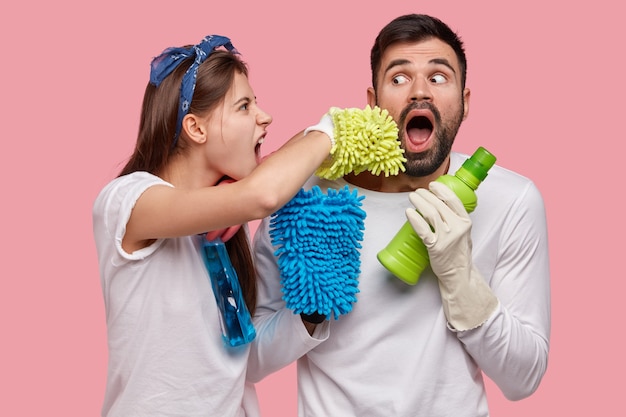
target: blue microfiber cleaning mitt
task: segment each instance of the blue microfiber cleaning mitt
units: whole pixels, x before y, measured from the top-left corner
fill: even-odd
[[[358,283],[357,278],[360,273],[359,243],[363,238],[365,212],[360,207],[364,196],[358,197],[356,190],[351,193],[347,186],[340,190],[329,189],[325,195],[317,185],[309,191],[301,190],[294,198],[272,216],[270,223],[270,236],[274,245],[279,247],[275,253],[280,271],[283,296],[287,306],[297,314],[319,314],[329,319],[333,313],[336,320],[340,315],[350,312],[358,291]]]

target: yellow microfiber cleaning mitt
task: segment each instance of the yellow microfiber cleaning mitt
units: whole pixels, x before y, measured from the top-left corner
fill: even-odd
[[[398,141],[398,128],[395,122],[387,110],[383,110],[376,106],[373,108],[368,105],[363,109],[353,108],[341,109],[333,106],[329,112],[333,119],[335,143],[330,152],[331,158],[322,164],[315,173],[318,177],[326,179],[337,179],[351,172],[358,174],[366,170],[377,176],[382,172],[386,176],[398,174],[399,170],[405,171],[404,163],[406,159]]]

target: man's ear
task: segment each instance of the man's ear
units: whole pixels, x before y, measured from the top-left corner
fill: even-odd
[[[368,87],[367,92],[367,101],[370,107],[372,107],[376,106],[376,95],[375,91],[373,87]]]
[[[182,121],[182,128],[185,132],[189,138],[191,140],[197,143],[202,143],[206,142],[207,138],[207,133],[204,125],[199,117],[193,114],[186,114]]]
[[[463,94],[463,104],[464,108],[463,109],[463,120],[465,120],[468,116],[469,112],[470,98],[471,93],[469,88],[465,88]]]

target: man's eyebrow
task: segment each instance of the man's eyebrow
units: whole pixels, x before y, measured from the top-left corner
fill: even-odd
[[[386,73],[391,69],[396,66],[399,66],[409,64],[412,62],[406,59],[395,59],[397,60],[392,60],[387,66],[384,71],[384,73]]]
[[[384,71],[385,74],[394,67],[399,66],[410,64],[413,63],[409,60],[405,59],[397,59],[391,61],[387,66]],[[429,61],[429,64],[443,65],[449,68],[452,72],[456,74],[456,70],[454,68],[447,59],[443,58],[434,58]]]
[[[436,64],[443,65],[449,68],[452,72],[456,74],[456,70],[448,60],[444,58],[435,58],[431,60],[430,63]]]

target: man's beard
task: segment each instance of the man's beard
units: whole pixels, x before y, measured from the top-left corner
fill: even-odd
[[[399,126],[405,126],[407,114],[414,109],[429,109],[433,114],[435,121],[434,131],[435,135],[431,148],[423,152],[417,153],[406,152],[406,141],[404,128],[401,130],[399,138],[402,146],[405,150],[405,156],[408,160],[405,164],[406,174],[413,177],[424,177],[432,174],[444,163],[450,152],[459,128],[462,122],[463,118],[462,110],[446,121],[442,121],[441,115],[437,108],[432,104],[428,102],[415,102],[406,107],[403,111],[400,116]]]

